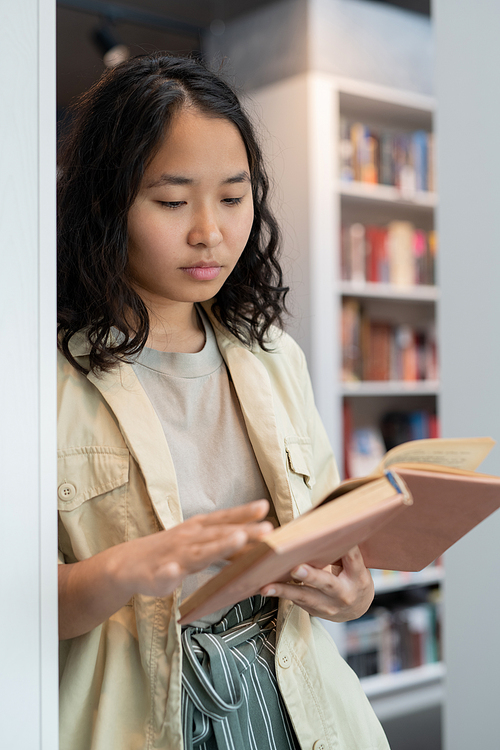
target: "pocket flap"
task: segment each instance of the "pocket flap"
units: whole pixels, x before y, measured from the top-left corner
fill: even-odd
[[[125,448],[121,448],[94,446],[58,451],[58,509],[64,511],[73,510],[87,500],[119,487],[128,482],[129,472],[129,451]]]
[[[290,470],[296,474],[302,475],[306,484],[310,489],[314,486],[315,480],[313,468],[312,453],[311,445],[309,440],[304,438],[285,438],[285,446]]]

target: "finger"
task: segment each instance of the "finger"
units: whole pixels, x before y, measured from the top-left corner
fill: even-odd
[[[343,569],[349,576],[357,575],[364,571],[366,568],[362,554],[358,546],[355,546],[344,555],[341,560]]]
[[[177,527],[178,531],[177,535],[182,544],[186,546],[193,545],[201,545],[212,542],[228,540],[232,535],[238,531],[244,532],[248,540],[247,525],[242,524],[238,526],[233,524],[229,524],[209,526],[204,526],[190,521]]]
[[[242,530],[238,530],[224,538],[203,544],[193,545],[188,548],[183,556],[182,567],[188,572],[195,572],[203,569],[214,562],[226,559],[232,555],[245,545],[247,541],[247,534]]]
[[[252,549],[270,533],[275,529],[274,525],[270,522],[265,521],[256,524],[248,525],[243,527],[247,533],[248,537],[248,541],[246,545],[235,553],[230,559],[233,560],[248,552]]]
[[[224,524],[239,524],[255,522],[265,518],[269,510],[269,504],[267,500],[264,499],[231,508],[213,512],[208,514],[200,515],[195,517],[197,520],[205,525]]]
[[[218,540],[224,540],[240,529],[247,535],[247,541],[253,545],[269,534],[274,528],[272,524],[268,522],[261,522],[252,524],[242,524],[238,526],[235,524],[230,524],[207,526],[202,524],[190,523],[180,532],[184,543],[185,544],[195,543],[194,544],[210,542]]]
[[[260,591],[261,595],[269,597],[274,596],[287,599],[302,607],[311,614],[320,614],[326,610],[331,605],[331,601],[316,589],[303,585],[284,583],[273,583],[266,586]]]
[[[309,565],[303,564],[292,570],[291,575],[293,579],[307,584],[307,586],[312,586],[331,596],[336,594],[341,590],[342,585],[337,576],[331,574],[331,565],[324,569],[320,569]]]
[[[273,524],[267,521],[263,521],[258,523],[245,526],[245,530],[247,533],[250,541],[256,540],[260,540],[274,530]]]

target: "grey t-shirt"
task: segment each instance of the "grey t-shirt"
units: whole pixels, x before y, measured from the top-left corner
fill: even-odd
[[[219,351],[211,324],[203,311],[199,310],[206,337],[204,348],[198,353],[172,353],[145,348],[137,358],[134,369],[160,420],[170,449],[176,473],[183,516],[186,520],[196,514],[232,507],[262,498],[271,499],[256,460],[246,429],[238,400],[223,359]],[[221,563],[186,578],[182,590],[182,598],[186,597],[221,569],[225,563]],[[200,626],[217,622],[227,610],[222,610],[199,621]]]

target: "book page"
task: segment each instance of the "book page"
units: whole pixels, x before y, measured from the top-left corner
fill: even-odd
[[[434,464],[446,467],[472,471],[476,469],[486,457],[496,442],[491,438],[467,438],[445,439],[438,438],[436,439],[426,439],[409,442],[396,447],[388,452],[379,467],[381,471],[395,464]]]

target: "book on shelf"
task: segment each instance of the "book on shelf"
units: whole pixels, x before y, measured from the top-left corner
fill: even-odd
[[[398,596],[398,600],[382,605],[375,603],[366,614],[357,620],[346,623],[346,635],[345,640],[346,660],[360,678],[378,674],[389,674],[441,661],[441,599],[439,590],[435,589],[418,591],[406,596]]]
[[[354,425],[350,398],[345,398],[343,406],[343,413],[344,477],[349,478],[355,478],[367,475],[376,468],[382,459],[385,452],[403,443],[412,441],[439,437],[439,421],[436,413],[427,409],[401,410],[384,412],[377,424],[367,425]]]
[[[417,441],[393,448],[369,477],[344,481],[315,507],[301,516],[269,533],[264,539],[238,555],[223,570],[181,603],[181,623],[190,622],[255,594],[262,587],[274,581],[289,580],[291,569],[302,563],[323,567],[338,560],[355,545],[359,545],[367,567],[400,570],[420,570],[500,506],[500,478],[477,474],[475,470],[489,452],[495,442],[491,438],[445,439]]]
[[[342,381],[362,380],[361,337],[361,307],[359,301],[355,299],[349,298],[343,300],[341,318],[342,367]]]
[[[346,435],[345,450],[346,457],[345,464],[346,468],[345,475],[346,478],[355,478],[365,476],[369,474],[378,466],[386,451],[381,431],[376,426],[363,426],[352,429],[350,434]],[[348,413],[348,406],[346,410]]]
[[[346,382],[359,381],[409,381],[438,380],[437,351],[434,326],[431,322],[424,328],[418,328],[405,324],[394,324],[369,318],[365,313],[359,300],[348,297],[343,299],[341,315],[342,369],[342,380]]]
[[[397,445],[412,440],[416,440],[439,437],[439,421],[437,415],[433,412],[423,409],[417,409],[410,411],[392,411],[384,413],[381,419],[380,426],[386,449],[389,450]]]
[[[435,267],[437,247],[437,238],[434,230],[426,231],[417,228],[410,221],[392,221],[387,226],[367,225],[357,222],[341,227],[341,279],[355,283],[387,283],[405,287],[435,284]]]
[[[386,128],[374,128],[363,123],[351,121],[345,117],[341,117],[340,126],[340,142],[339,149],[340,159],[339,170],[341,180],[362,182],[370,184],[380,184],[398,187],[404,195],[411,195],[418,191],[434,191],[434,141],[433,134],[423,130],[399,132]]]

